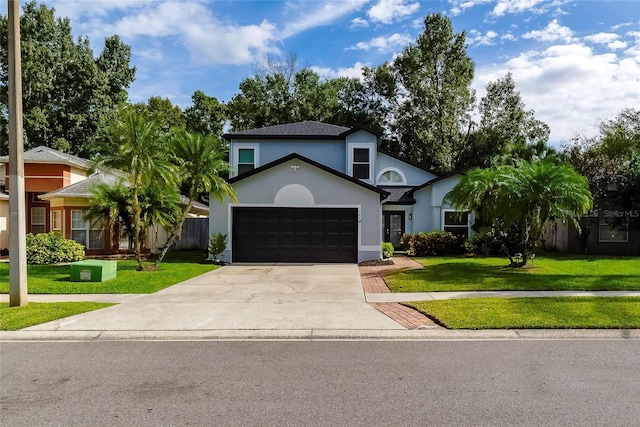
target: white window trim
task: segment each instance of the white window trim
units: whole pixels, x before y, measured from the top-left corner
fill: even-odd
[[[62,211],[60,210],[51,210],[51,227],[52,231],[62,231]],[[58,216],[58,225],[56,228],[56,213]]]
[[[406,177],[402,171],[401,170],[394,167],[387,167],[379,172],[376,178],[376,183],[380,185],[379,181],[382,175],[387,172],[392,171],[398,173],[401,177],[403,182],[399,183],[385,183],[385,185],[407,185],[407,181]]]
[[[353,177],[354,154],[354,150],[358,148],[365,148],[369,150],[369,179],[359,179],[362,181],[373,185],[374,180],[375,162],[374,164],[376,148],[374,144],[368,143],[352,143],[348,145],[347,151],[347,174],[352,177]]]
[[[103,243],[102,247],[90,247],[91,238],[90,233],[93,229],[93,231],[99,230],[100,231],[104,231],[102,227],[96,228],[91,228],[91,224],[83,218],[83,221],[85,225],[83,228],[73,228],[73,218],[74,212],[78,212],[82,213],[82,210],[71,210],[71,225],[70,223],[71,230],[71,236],[73,235],[73,231],[85,231],[85,239],[86,243],[85,248],[88,249],[104,249],[104,234],[103,237]]]
[[[259,157],[259,143],[233,143],[232,145],[233,149],[231,151],[231,160],[233,177],[238,176],[239,149],[254,149],[254,168],[258,168],[260,166]]]
[[[445,226],[447,226],[445,223],[445,213],[450,212],[468,212],[467,221],[467,236],[471,238],[471,212],[467,211],[461,211],[454,209],[442,209],[441,216],[441,225],[440,229],[441,231],[445,231]],[[450,225],[447,227],[451,227],[464,228],[463,226]]]
[[[629,217],[626,217],[626,231],[625,229],[626,236],[625,240],[606,240],[602,238],[601,229],[602,226],[611,226],[611,222],[606,220],[608,218],[600,218],[598,224],[598,236],[599,242],[608,243],[628,243],[629,239]]]

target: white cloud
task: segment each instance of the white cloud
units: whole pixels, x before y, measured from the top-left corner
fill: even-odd
[[[472,30],[469,32],[470,36],[468,39],[469,44],[474,45],[480,45],[478,46],[486,45],[486,46],[495,44],[494,41],[495,38],[498,37],[498,33],[492,30],[488,30],[484,35],[476,30]]]
[[[362,69],[367,65],[358,61],[351,67],[347,67],[335,69],[324,67],[312,66],[311,69],[320,75],[320,77],[327,79],[343,77],[363,79]]]
[[[533,30],[524,34],[522,37],[526,39],[533,39],[539,41],[550,42],[562,40],[568,42],[572,41],[573,32],[570,28],[560,25],[557,19],[553,19],[543,30]]]
[[[595,126],[603,117],[612,117],[625,107],[638,105],[640,90],[640,43],[636,42],[636,46],[622,53],[598,53],[588,46],[578,42],[569,44],[555,45],[541,51],[528,51],[510,59],[505,63],[477,69],[474,84],[480,98],[484,93],[484,87],[488,81],[494,81],[510,71],[528,109],[535,109],[537,118],[547,123],[551,128],[550,142],[556,145],[563,141],[568,141],[575,133],[592,134],[596,131]]]
[[[595,43],[604,44],[610,43],[618,39],[619,37],[617,34],[613,33],[605,33],[601,32],[599,33],[584,37],[585,40],[588,41]]]
[[[628,43],[620,40],[618,40],[607,44],[607,47],[612,50],[614,50],[623,49],[627,47]]]
[[[450,12],[454,17],[462,13],[466,12],[467,9],[471,9],[475,6],[484,4],[494,1],[492,0],[449,0],[449,3],[452,4],[452,9],[451,7]]]
[[[500,38],[503,40],[513,41],[517,40],[517,37],[513,35],[514,34],[508,32],[508,33],[503,34]]]
[[[304,11],[299,17],[290,17],[289,22],[285,27],[279,37],[283,39],[294,35],[314,27],[331,24],[336,20],[354,11],[362,9],[360,8],[370,0],[355,0],[351,1],[342,1],[306,2]]]
[[[386,52],[398,47],[403,47],[413,41],[413,38],[407,34],[394,33],[394,34],[388,37],[376,37],[367,42],[360,42],[347,49],[358,50],[363,50],[367,51],[373,49],[377,49],[378,52]]]
[[[535,9],[535,6],[542,2],[544,0],[499,0],[491,13],[496,16],[501,16],[507,13],[518,13],[533,9]]]
[[[379,0],[379,2],[372,7],[367,13],[368,17],[374,22],[379,22],[385,24],[389,24],[395,20],[407,16],[411,15],[419,10],[420,6],[418,2],[411,3],[407,0]]]
[[[134,39],[138,37],[165,38],[174,38],[184,44],[196,61],[205,63],[226,64],[245,64],[253,62],[256,56],[269,52],[277,51],[271,45],[276,38],[276,26],[264,19],[260,24],[238,25],[231,23],[224,23],[215,18],[207,7],[197,2],[173,2],[151,3],[147,2],[148,7],[135,13],[130,13],[112,24],[103,26],[104,32],[119,34],[126,39]]]
[[[358,18],[354,18],[351,22],[350,28],[362,28],[367,27],[369,26],[369,22],[363,18],[357,17]]]

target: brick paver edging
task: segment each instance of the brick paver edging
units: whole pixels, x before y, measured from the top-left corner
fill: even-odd
[[[424,267],[415,261],[405,256],[397,256],[393,258],[393,264],[389,265],[365,266],[359,266],[360,274],[363,288],[365,293],[390,293],[389,289],[384,281],[383,276],[393,271],[402,269],[409,270],[421,269]]]
[[[396,270],[412,270],[424,268],[422,265],[405,256],[397,256],[393,258],[393,264],[389,265],[367,266],[359,266],[362,285],[365,293],[389,293],[390,291],[384,280],[384,275]],[[438,329],[442,327],[438,325],[429,318],[416,310],[398,303],[390,302],[385,303],[368,303],[374,308],[381,312],[407,329]]]

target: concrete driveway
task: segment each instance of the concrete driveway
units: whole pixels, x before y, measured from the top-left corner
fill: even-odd
[[[153,294],[145,295],[112,307],[51,322],[25,329],[36,331],[203,331],[226,330],[400,330],[404,328],[366,303],[357,265],[341,264],[323,264],[319,265],[230,265],[177,284]]]

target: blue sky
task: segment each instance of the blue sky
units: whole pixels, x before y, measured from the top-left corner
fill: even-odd
[[[137,78],[129,91],[131,102],[145,101],[151,96],[166,97],[182,107],[189,106],[191,94],[197,89],[226,102],[236,93],[241,80],[253,74],[254,65],[268,54],[297,55],[300,65],[313,68],[325,77],[348,76],[358,77],[362,66],[375,66],[394,57],[422,31],[423,17],[429,13],[439,12],[451,17],[456,32],[467,31],[468,51],[476,66],[474,84],[478,98],[483,95],[486,83],[511,72],[527,107],[536,109],[536,117],[551,125],[551,142],[556,145],[577,133],[591,135],[596,132],[595,123],[615,116],[623,107],[640,107],[640,1],[450,0],[418,1],[410,0],[274,1],[46,0],[45,4],[56,9],[57,15],[70,17],[74,34],[88,36],[97,55],[105,37],[117,33],[132,49],[132,64],[137,67]]]

